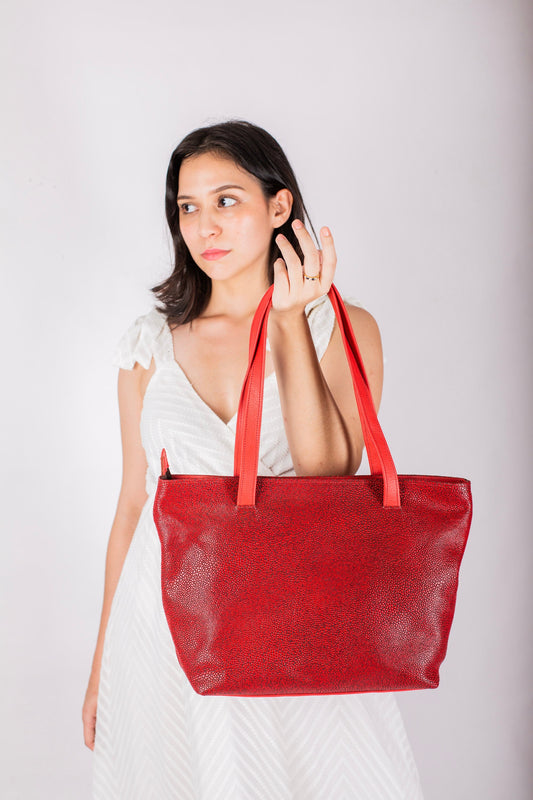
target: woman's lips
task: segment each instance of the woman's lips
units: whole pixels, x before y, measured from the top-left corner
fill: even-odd
[[[227,250],[212,249],[205,251],[201,254],[204,259],[209,260],[215,260],[225,255],[231,251]]]

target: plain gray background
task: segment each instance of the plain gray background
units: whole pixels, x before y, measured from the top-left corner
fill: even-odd
[[[195,127],[237,116],[263,126],[279,140],[296,171],[314,226],[330,225],[339,257],[335,283],[343,294],[358,298],[379,322],[386,361],[380,420],[399,472],[455,475],[472,479],[474,518],[461,572],[456,612],[439,689],[397,694],[428,800],[525,800],[533,795],[531,736],[531,525],[526,522],[531,490],[531,336],[530,287],[533,209],[533,6],[525,0],[342,0],[252,4],[241,0],[197,4],[152,0],[149,4],[4,0],[1,25],[2,137],[2,398],[1,681],[2,689],[1,796],[7,800],[86,800],[90,797],[91,754],[82,743],[81,709],[95,642],[102,598],[105,550],[120,485],[121,468],[114,346],[129,323],[153,306],[149,288],[170,272],[170,248],[163,208],[165,174],[171,152],[183,136]]]

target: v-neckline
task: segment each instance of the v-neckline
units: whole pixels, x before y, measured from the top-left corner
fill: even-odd
[[[229,428],[238,415],[238,408],[231,418],[226,422],[219,416],[197,391],[188,377],[181,365],[175,357],[174,348],[174,342],[168,321],[165,321],[165,328],[168,336],[169,346],[169,353],[170,359],[178,374],[181,375],[185,383],[194,395],[196,399],[200,401],[201,405],[207,409],[225,428]],[[268,380],[276,373],[273,369],[264,379],[264,390],[266,389]]]

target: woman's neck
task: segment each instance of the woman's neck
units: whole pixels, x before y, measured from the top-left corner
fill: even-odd
[[[211,297],[207,306],[201,316],[227,316],[235,319],[253,317],[259,303],[269,287],[266,275],[257,274],[253,278],[248,274],[236,277],[229,281],[220,280],[212,281]]]

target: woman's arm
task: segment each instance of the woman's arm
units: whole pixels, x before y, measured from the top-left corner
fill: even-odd
[[[364,443],[350,371],[339,328],[337,322],[325,354],[319,363],[305,313],[297,315],[276,314],[272,308],[269,317],[268,334],[278,385],[286,433],[296,475],[333,475],[354,474],[360,466]],[[380,332],[374,317],[364,309],[345,303],[363,361],[377,413],[380,404],[383,382],[383,360]]]
[[[140,435],[140,420],[146,371],[137,362],[132,370],[119,369],[118,386],[118,393],[123,461],[122,483],[107,548],[105,572],[104,594],[100,624],[90,677],[82,713],[85,743],[90,749],[94,748],[97,697],[104,638],[112,601],[126,555],[143,507],[148,496],[145,489],[146,458]]]

